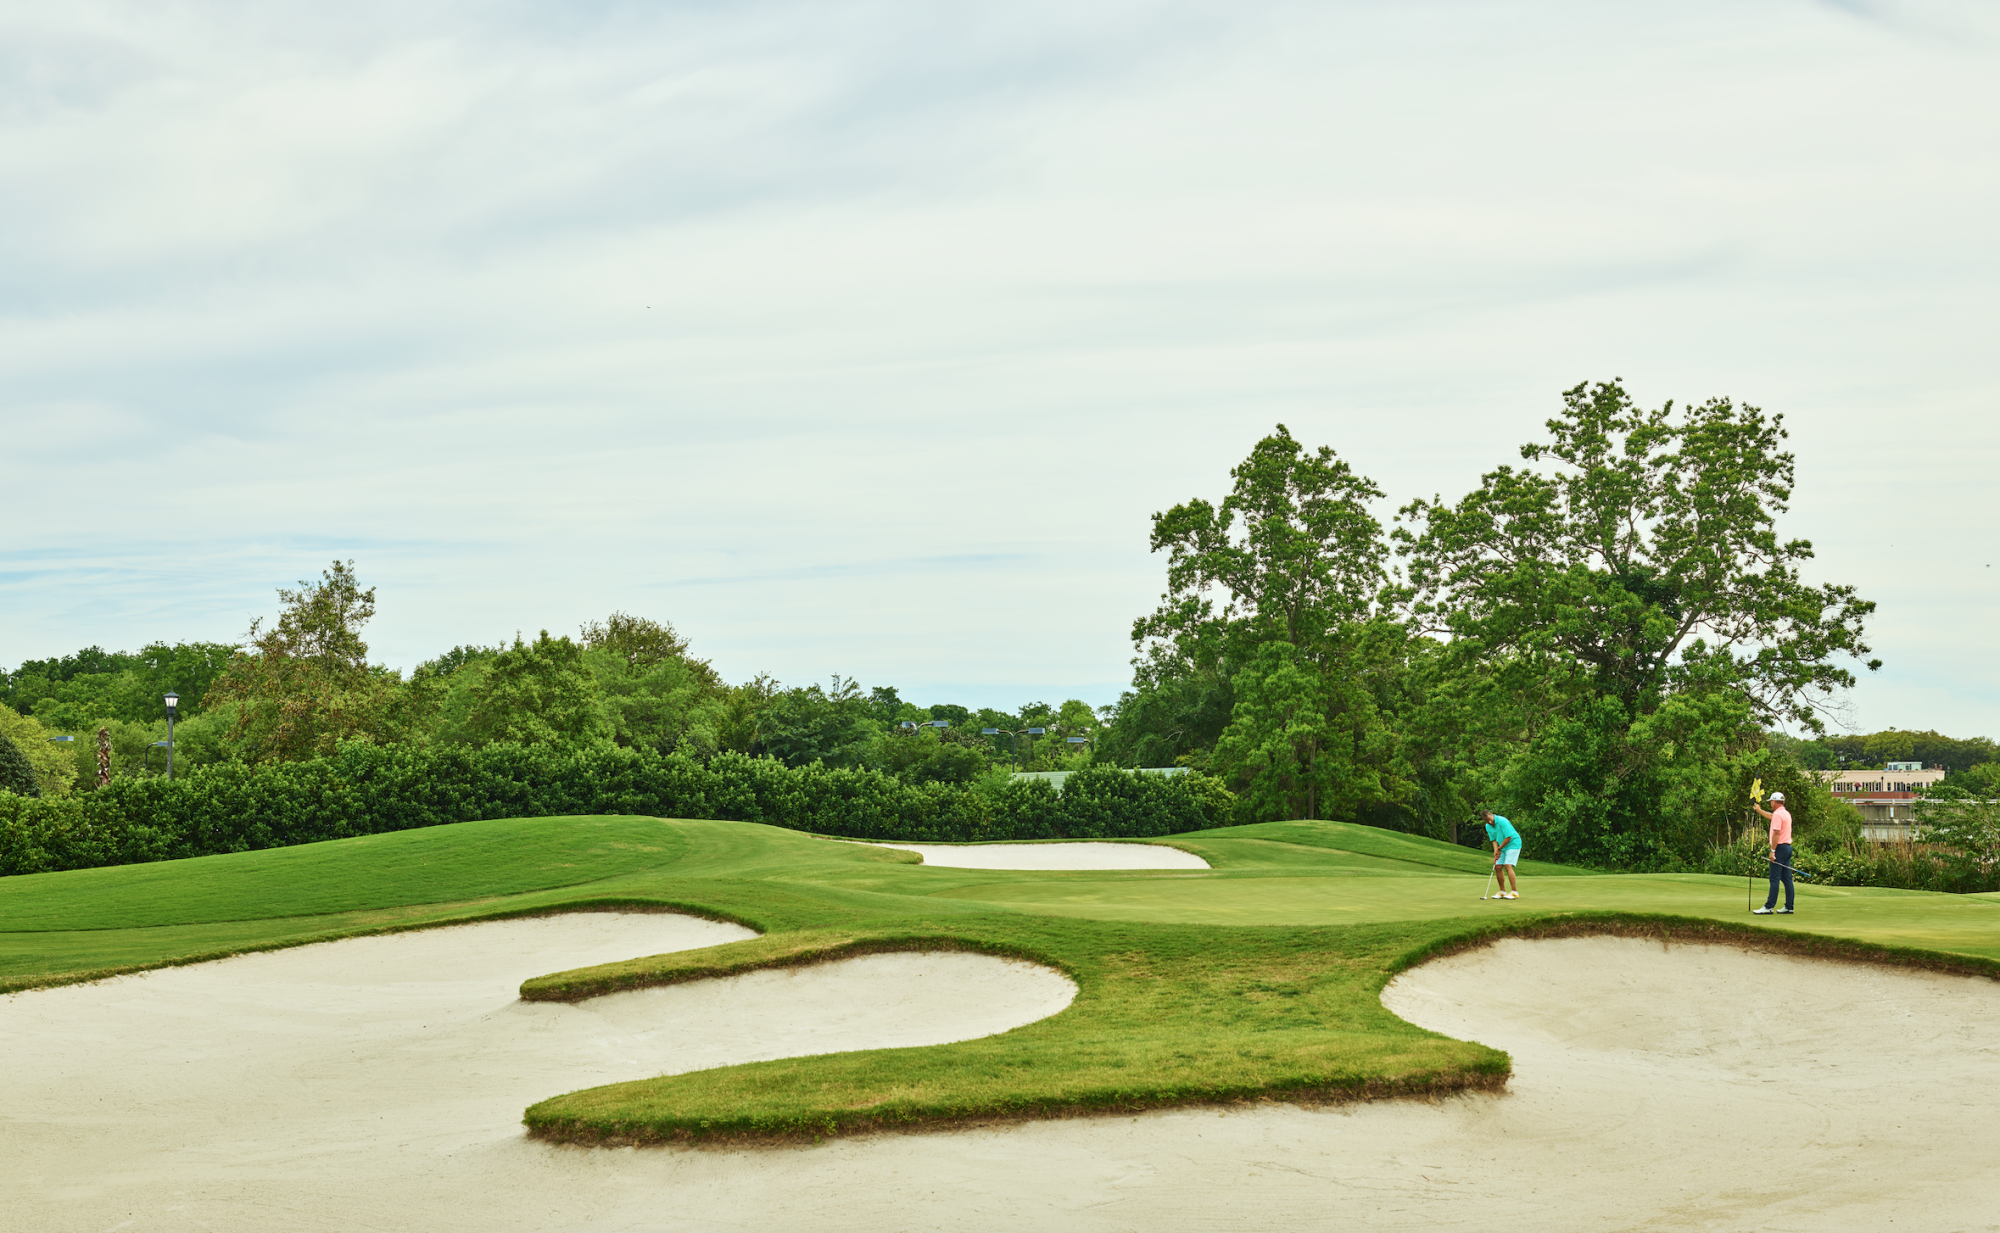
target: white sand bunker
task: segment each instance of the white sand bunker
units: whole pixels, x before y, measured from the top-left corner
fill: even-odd
[[[1001,1032],[1062,1010],[1076,993],[1067,977],[1039,966],[968,953],[889,954],[605,996],[574,1005],[518,1001],[520,980],[551,971],[755,936],[741,927],[667,915],[593,913],[472,925],[324,944],[0,998],[0,1159],[7,1161],[0,1229],[110,1228],[143,1214],[137,1228],[424,1228],[546,1224],[554,1193],[519,1211],[490,1211],[482,1172],[454,1173],[453,1160],[524,1140],[519,1116],[530,1102],[609,1082],[793,1055],[943,1043]]]
[[[1206,860],[1187,852],[1159,844],[1091,842],[952,845],[872,844],[921,854],[926,865],[956,868],[1041,871],[1149,869],[1210,869]]]
[[[80,1003],[60,1030],[93,1040],[51,1041],[52,1019],[22,1013],[50,991],[0,1003],[0,1153],[11,1184],[0,1194],[0,1228],[224,1229],[677,1230],[810,1227],[829,1230],[1809,1230],[1992,1229],[2000,1190],[2000,984],[1625,939],[1510,942],[1428,965],[1399,979],[1385,999],[1398,1012],[1435,1029],[1481,1040],[1513,1053],[1511,1094],[1317,1109],[1282,1104],[881,1136],[767,1150],[585,1150],[523,1139],[511,1121],[528,1101],[561,1085],[521,1083],[520,1095],[480,1099],[476,1090],[442,1121],[412,1117],[402,1099],[387,1108],[348,1108],[337,1080],[429,1044],[368,1039],[333,1043],[313,1023],[339,1018],[344,998],[329,984],[325,1006],[295,1023],[233,1015],[180,998],[144,1009],[170,973],[98,987],[119,995]],[[466,1090],[515,1082],[513,1054],[489,1063],[441,1042],[426,1104]],[[313,1045],[243,1101],[234,1072],[272,1069],[260,1062],[290,1037]],[[519,1005],[493,981],[487,1019],[589,1010]],[[624,1045],[606,1025],[606,1068]],[[28,1059],[13,1056],[17,1039],[31,1042]],[[138,1051],[152,1059],[135,1068],[122,1059]]]

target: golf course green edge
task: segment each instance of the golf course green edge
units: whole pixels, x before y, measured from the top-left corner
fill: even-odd
[[[1148,932],[1211,935],[1163,939],[1152,955],[1126,948],[1142,939],[1121,926],[1092,922],[1038,922],[1050,936],[1023,940],[1024,919],[910,928],[810,930],[545,976],[523,984],[524,999],[575,1001],[601,994],[891,951],[974,951],[1045,964],[1069,975],[1080,987],[1075,1003],[1052,1017],[996,1036],[929,1048],[874,1050],[775,1060],[590,1088],[536,1103],[522,1119],[533,1139],[592,1146],[777,1144],[883,1131],[906,1131],[1267,1101],[1328,1104],[1503,1090],[1512,1072],[1508,1054],[1412,1026],[1381,1007],[1380,992],[1394,976],[1431,960],[1513,938],[1617,936],[1679,944],[1726,945],[1805,958],[2000,979],[1999,961],[1681,916],[1619,913],[1564,913],[1454,928],[1417,941],[1404,929],[1156,929]],[[1202,959],[1218,950],[1228,953],[1224,964]]]
[[[166,957],[148,962],[15,977],[0,977],[0,996],[39,989],[89,983],[143,972],[189,966],[250,954],[271,952],[330,942],[495,921],[594,912],[641,913],[684,915],[738,925],[763,933],[766,927],[755,920],[704,905],[635,898],[590,898],[552,905],[461,911],[410,921],[368,926],[349,926],[259,943],[253,943]]]

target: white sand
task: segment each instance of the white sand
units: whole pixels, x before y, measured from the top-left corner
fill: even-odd
[[[1041,966],[966,953],[890,954],[606,996],[575,1005],[519,1002],[519,981],[550,971],[755,936],[741,927],[669,915],[585,913],[356,939],[0,998],[0,1230],[136,1228],[474,1228],[512,1220],[527,1228],[565,1200],[560,1183],[521,1209],[493,1208],[493,1189],[516,1181],[509,1153],[554,1157],[523,1142],[519,1116],[534,1100],[603,1083],[785,1056],[950,1042],[1004,1031],[1062,1010],[1076,993],[1068,978]]]
[[[1197,855],[1163,845],[1095,842],[952,845],[870,844],[919,853],[926,865],[957,868],[1036,871],[1152,869],[1209,869],[1208,863]]]
[[[535,1144],[498,1125],[555,1088],[526,1078],[420,1031],[400,1045],[369,1039],[330,1049],[315,1020],[338,1021],[381,992],[326,985],[317,1010],[270,1017],[230,999],[226,1017],[188,997],[145,1006],[172,972],[100,986],[121,996],[27,1005],[94,990],[52,990],[0,1003],[0,1040],[6,1040],[0,1229],[840,1230],[1486,1230],[1916,1230],[2000,1228],[2000,984],[1851,967],[1708,948],[1590,939],[1511,943],[1432,964],[1395,982],[1386,1001],[1421,1024],[1509,1049],[1517,1067],[1510,1095],[1313,1110],[1280,1105],[843,1140],[816,1147],[755,1150],[591,1150]],[[559,1040],[561,1008],[494,1002],[484,1016]],[[147,1065],[80,1037],[145,1029],[180,1041],[146,1046]],[[390,1067],[418,1091],[359,1082],[372,1066]],[[626,1047],[616,1028],[594,1043],[608,1071]],[[247,1078],[283,1056],[291,1069],[260,1085]],[[26,1025],[32,1059],[12,1056]]]

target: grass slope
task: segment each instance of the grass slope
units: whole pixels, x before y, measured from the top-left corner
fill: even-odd
[[[547,1138],[600,1142],[818,1135],[860,1128],[1279,1096],[1347,1097],[1497,1087],[1509,1071],[1504,1053],[1421,1030],[1387,1013],[1378,992],[1396,972],[1431,955],[1506,933],[1631,932],[1768,945],[1844,958],[2000,974],[2000,897],[1804,888],[1797,918],[1748,918],[1737,880],[1694,876],[1622,877],[1524,862],[1521,901],[1480,901],[1488,863],[1475,851],[1363,827],[1303,822],[1208,831],[1170,841],[1211,861],[1212,871],[1014,872],[925,867],[913,855],[749,824],[590,816],[480,822],[289,849],[0,880],[0,989],[18,989],[331,937],[541,911],[648,905],[737,919],[764,932],[757,940],[528,979],[523,997],[553,1001],[877,950],[966,949],[1038,959],[1070,974],[1080,994],[1063,1014],[998,1036],[953,1045],[791,1059],[626,1083],[550,1098],[527,1111],[530,1131]]]

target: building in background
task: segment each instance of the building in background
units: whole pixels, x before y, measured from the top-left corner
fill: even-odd
[[[1927,767],[1917,762],[1890,762],[1883,769],[1828,772],[1821,774],[1837,798],[1853,805],[1863,817],[1863,838],[1878,842],[1902,841],[1911,838],[1915,800],[1944,778],[1947,772],[1942,766]]]

